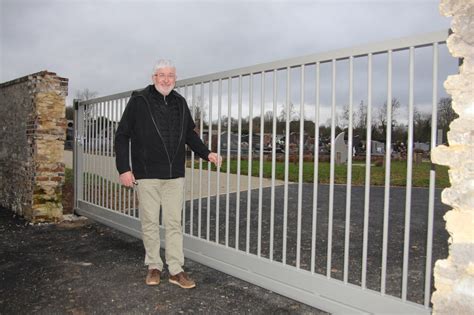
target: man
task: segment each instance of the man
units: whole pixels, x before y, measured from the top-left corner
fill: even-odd
[[[168,281],[185,289],[195,287],[195,283],[183,270],[184,261],[183,246],[183,234],[181,222],[185,169],[185,143],[189,146],[198,156],[213,163],[219,168],[221,164],[221,157],[209,151],[194,130],[195,126],[185,99],[174,90],[176,79],[176,68],[170,60],[159,60],[154,68],[152,78],[153,84],[138,92],[133,93],[126,107],[118,127],[115,138],[116,164],[120,177],[120,181],[124,186],[131,187],[135,184],[137,188],[142,235],[146,254],[145,263],[148,267],[146,285],[159,285],[163,264],[160,255],[159,217],[161,205],[163,211],[162,218],[166,236],[165,256],[170,276]],[[131,164],[128,158],[131,152]]]

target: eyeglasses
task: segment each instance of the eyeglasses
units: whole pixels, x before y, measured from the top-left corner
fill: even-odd
[[[174,80],[176,79],[176,75],[174,74],[168,74],[161,73],[153,75],[157,77],[159,77],[157,78],[161,80],[166,78],[170,80]]]

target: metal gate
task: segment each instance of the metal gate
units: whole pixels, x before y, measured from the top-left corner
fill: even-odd
[[[439,140],[437,110],[442,82],[448,73],[456,71],[456,60],[450,57],[445,46],[447,31],[264,64],[178,81],[177,89],[188,101],[200,135],[213,150],[222,153],[225,163],[221,169],[214,169],[188,151],[183,219],[185,255],[189,258],[291,298],[333,313],[429,313],[432,282],[434,227],[443,224],[439,219],[446,209],[439,201],[440,189],[435,187],[435,167],[429,162],[422,162]],[[74,160],[75,180],[75,210],[81,214],[140,238],[138,201],[134,191],[120,186],[114,160],[114,132],[131,93],[126,92],[76,103]],[[421,143],[422,123],[426,119],[429,138]],[[439,246],[444,246],[448,237],[444,234]]]

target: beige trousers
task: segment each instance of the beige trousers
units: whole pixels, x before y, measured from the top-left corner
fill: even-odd
[[[139,204],[139,213],[142,230],[142,237],[146,253],[145,258],[145,263],[149,269],[163,269],[163,262],[160,256],[160,240],[159,227],[160,205],[163,211],[162,216],[162,223],[165,229],[165,258],[168,269],[171,275],[175,275],[183,271],[182,266],[184,265],[183,242],[183,234],[181,220],[183,200],[184,178],[177,178],[175,179],[143,179],[137,180],[138,183],[137,188]]]

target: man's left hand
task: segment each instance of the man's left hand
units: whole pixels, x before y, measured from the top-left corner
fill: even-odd
[[[222,157],[217,154],[218,153],[211,152],[208,156],[208,160],[216,165],[216,167],[220,168],[222,163]]]

